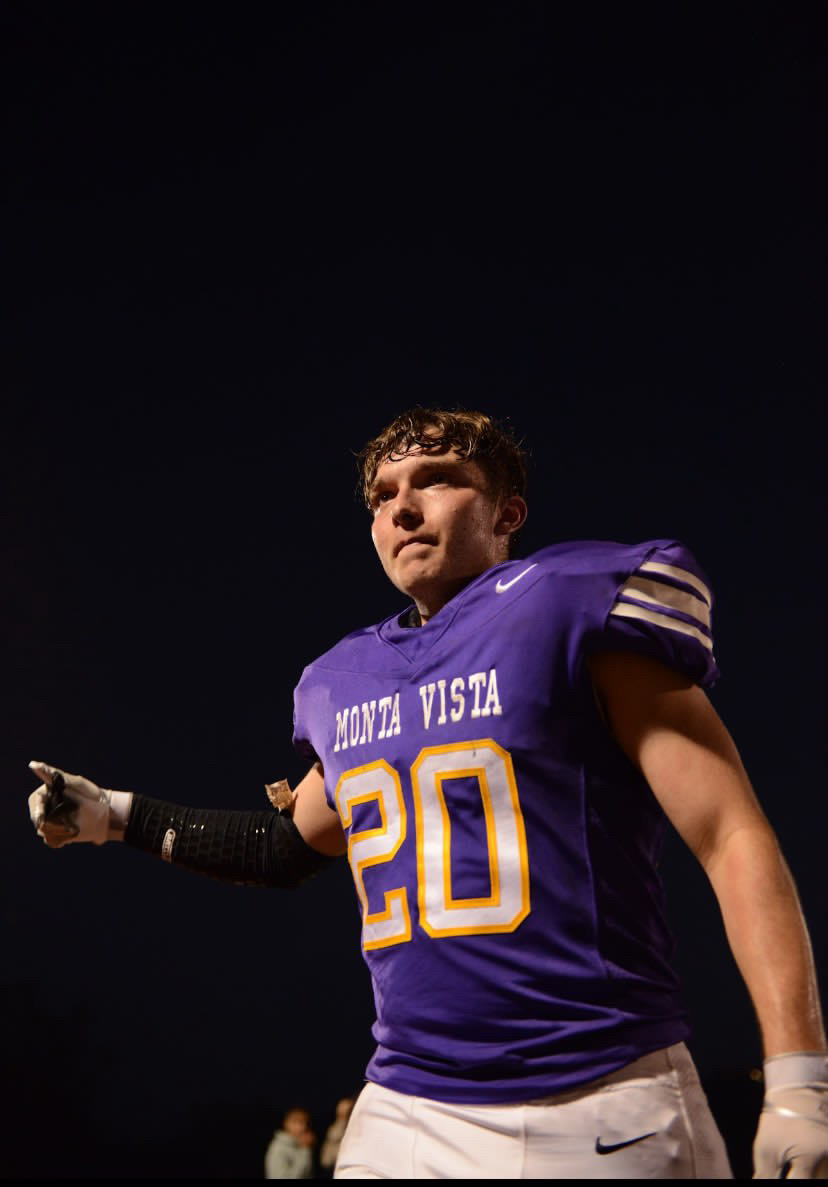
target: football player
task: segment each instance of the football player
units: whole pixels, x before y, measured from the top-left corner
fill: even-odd
[[[733,1170],[686,1044],[689,1028],[676,975],[657,861],[670,821],[703,866],[719,902],[729,943],[756,1010],[765,1062],[765,1100],[754,1147],[756,1177],[813,1177],[828,1173],[828,1058],[809,935],[794,882],[732,739],[704,691],[716,681],[710,581],[687,546],[670,538],[627,544],[594,540],[555,544],[520,559],[514,545],[527,516],[525,455],[509,429],[481,412],[417,408],[398,416],[359,455],[361,484],[381,565],[410,603],[378,624],[356,630],[306,667],[295,691],[293,743],[309,764],[298,787],[271,789],[275,812],[207,811],[126,791],[111,791],[45,763],[30,764],[42,783],[30,796],[31,819],[48,845],[119,839],[194,871],[254,886],[296,886],[342,855],[349,863],[362,916],[362,948],[376,996],[375,1048],[337,1159],[336,1178],[729,1178]]]

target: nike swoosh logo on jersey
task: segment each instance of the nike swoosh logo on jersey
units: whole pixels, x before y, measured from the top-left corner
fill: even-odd
[[[655,1136],[656,1130],[621,1142],[608,1144],[602,1143],[600,1137],[596,1139],[595,1148],[595,1152],[600,1155],[604,1155],[609,1154],[642,1141],[652,1136]]]
[[[536,566],[536,563],[533,563],[516,576],[507,582],[503,582],[501,578],[498,580],[495,587],[496,593],[500,594],[506,591],[516,583]]]

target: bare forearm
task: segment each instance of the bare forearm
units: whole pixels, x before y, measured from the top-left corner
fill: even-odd
[[[752,1000],[758,1018],[765,1058],[785,1052],[826,1049],[826,1040],[810,938],[794,881],[771,829],[761,821],[735,829],[706,860],[705,868],[718,900],[731,949]]]

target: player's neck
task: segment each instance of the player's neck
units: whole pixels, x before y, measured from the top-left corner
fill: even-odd
[[[414,612],[411,616],[410,626],[425,626],[432,618],[469,585],[491,566],[487,566],[478,573],[471,574],[442,589],[439,596],[433,597],[412,595],[414,605],[411,610],[416,612],[416,621]]]

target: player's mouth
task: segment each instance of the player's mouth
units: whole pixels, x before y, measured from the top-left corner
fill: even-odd
[[[437,541],[432,537],[412,537],[398,542],[394,549],[394,557],[398,556],[402,550],[411,545],[421,544],[431,546],[435,545]]]

